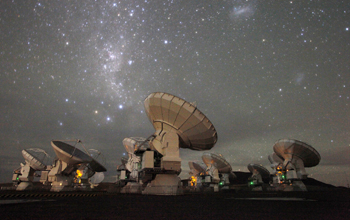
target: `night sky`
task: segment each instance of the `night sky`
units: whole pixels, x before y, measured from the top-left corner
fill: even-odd
[[[346,0],[221,0],[129,0],[121,1],[65,0],[59,1],[39,0],[5,0],[0,2],[0,104],[0,182],[10,182],[13,170],[24,160],[21,154],[21,149],[42,148],[55,158],[50,140],[62,140],[81,139],[85,147],[101,150],[107,171],[105,181],[115,181],[116,169],[125,151],[121,141],[126,137],[149,137],[155,130],[146,115],[143,104],[144,99],[152,92],[166,92],[197,104],[198,109],[210,119],[218,132],[218,142],[210,152],[222,153],[235,170],[248,172],[247,165],[252,162],[260,163],[271,171],[267,156],[272,153],[275,141],[282,138],[290,138],[300,140],[313,146],[321,155],[321,163],[316,167],[306,169],[310,176],[326,183],[346,186],[350,180],[350,3]],[[203,152],[181,149],[183,173],[185,178],[189,170],[188,160],[200,160]]]

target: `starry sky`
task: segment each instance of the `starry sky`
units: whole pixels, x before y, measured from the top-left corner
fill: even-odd
[[[210,119],[218,132],[218,142],[210,152],[222,153],[235,170],[248,172],[247,165],[252,162],[260,163],[270,170],[267,156],[273,152],[273,145],[280,138],[290,138],[303,141],[314,147],[321,155],[320,165],[306,170],[312,177],[330,184],[347,186],[350,180],[350,2],[346,0],[192,0],[126,0],[122,1],[72,0],[51,1],[45,0],[5,0],[0,2],[0,104],[0,182],[10,182],[13,170],[24,160],[21,154],[22,149],[41,148],[55,158],[50,140],[82,139],[85,147],[100,150],[107,170],[105,181],[115,181],[116,169],[125,151],[121,141],[126,137],[148,137],[155,131],[145,113],[143,101],[151,92],[166,92],[197,104],[198,109]],[[187,173],[189,160],[200,160],[203,152],[181,149],[182,167]]]

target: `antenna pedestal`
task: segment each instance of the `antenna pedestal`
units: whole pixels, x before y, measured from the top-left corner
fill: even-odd
[[[130,175],[131,179],[137,182],[138,180],[139,170],[140,158],[133,153],[129,153],[129,159],[127,163],[125,165],[126,169],[131,173]]]
[[[284,161],[283,166],[283,167],[286,171],[287,175],[287,179],[307,179],[308,174],[307,173],[305,169],[303,160],[295,156],[293,157],[295,158],[291,158]]]
[[[20,173],[22,174],[18,176],[18,179],[20,182],[18,186],[16,188],[17,191],[29,190],[32,189],[33,184],[32,183],[33,179],[34,181],[34,175],[35,171],[27,162],[24,166],[21,162],[21,168]]]
[[[154,180],[152,180],[142,192],[142,194],[149,195],[182,195],[183,193],[182,187],[181,184],[181,179],[176,175],[178,174],[157,174]]]
[[[51,170],[48,175],[48,181],[52,183],[51,184],[52,186],[50,191],[54,191],[56,192],[63,191],[63,190],[64,188],[68,186],[70,187],[72,184],[73,180],[73,176],[71,175],[62,175],[63,171],[67,170],[67,163],[64,162],[60,160],[56,160],[55,165]],[[68,191],[66,190],[64,190],[64,191]]]
[[[263,184],[262,176],[258,173],[254,173],[256,174],[253,174],[251,178],[253,178],[251,179],[257,183],[255,185]]]
[[[172,132],[167,132],[169,133],[164,133],[163,140],[161,144],[162,146],[162,152],[159,152],[164,155],[161,159],[161,169],[179,172],[181,171],[181,160],[179,150],[179,138],[177,134]]]
[[[296,171],[294,170],[289,170],[285,172],[286,174],[286,180],[289,180],[298,179],[298,176]]]
[[[27,162],[25,165],[21,167],[21,171],[20,171],[22,175],[19,176],[19,180],[25,182],[32,181],[34,180],[34,176],[35,170],[32,168],[31,167]]]
[[[219,185],[217,184],[210,184],[210,187],[213,188],[214,193],[215,192],[219,192]]]
[[[162,195],[179,195],[183,194],[181,183],[181,179],[176,175],[181,172],[181,160],[179,150],[179,137],[177,133],[171,132],[161,132],[155,139],[152,143],[154,147],[157,151],[163,155],[161,159],[161,170],[166,173],[156,175],[155,179],[150,182],[147,186],[143,192],[143,194]]]
[[[283,191],[287,192],[292,191],[307,191],[307,189],[304,183],[300,180],[295,180],[291,183],[293,184],[279,184],[276,186],[277,191]]]
[[[142,190],[142,185],[140,183],[136,182],[128,182],[126,186],[125,186],[121,189],[120,193],[124,193],[131,194],[129,193],[136,194],[141,194]]]
[[[209,174],[212,178],[212,182],[215,183],[219,183],[220,181],[219,173],[218,169],[214,166],[210,165],[210,167],[208,167],[208,172]]]
[[[22,182],[17,186],[16,190],[18,191],[31,190],[33,187],[33,183],[31,182]]]
[[[72,185],[73,181],[72,182],[73,178],[72,176],[68,176],[56,175],[56,181],[52,182],[52,186],[50,190],[51,191],[57,192],[64,191],[72,191],[73,189]]]
[[[294,182],[293,180],[293,185],[294,191],[307,191],[307,189],[304,183],[300,180],[295,180]]]
[[[296,166],[296,172],[299,179],[307,179],[308,174],[305,169],[304,163],[301,159],[299,160],[298,160],[295,162]]]

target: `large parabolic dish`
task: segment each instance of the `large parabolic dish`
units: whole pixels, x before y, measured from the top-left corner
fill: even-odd
[[[217,169],[219,173],[231,173],[232,169],[231,165],[228,163],[224,157],[218,154],[210,153],[204,153],[202,157],[202,159],[207,166],[213,166]]]
[[[184,148],[189,148],[193,150],[208,150],[212,148],[217,141],[217,133],[213,125],[207,117],[192,104],[182,99],[170,94],[158,92],[150,94],[145,100],[144,104],[146,111],[148,117],[156,130],[155,135],[159,135],[163,132],[175,132],[179,137],[179,147]]]
[[[191,171],[195,176],[199,174],[207,172],[206,171],[206,167],[202,166],[205,164],[201,165],[200,163],[193,161],[189,161],[189,164],[188,162]]]
[[[275,143],[273,147],[274,151],[279,157],[284,158],[285,161],[289,161],[301,159],[303,161],[304,167],[311,167],[315,166],[319,164],[321,158],[320,155],[314,148],[307,144],[303,142],[291,139],[280,139]]]
[[[96,172],[90,179],[90,183],[93,184],[97,184],[101,183],[104,179],[104,173],[102,172]]]
[[[255,174],[255,172],[259,173],[260,174],[262,178],[266,179],[270,177],[270,172],[264,167],[258,164],[250,164],[247,167],[248,169],[251,173]]]
[[[132,137],[128,138],[124,138],[123,143],[124,146],[126,150],[129,154],[134,154],[137,150],[141,150],[145,151],[146,150],[149,148],[148,140],[144,139],[146,138],[138,137]]]
[[[95,172],[103,172],[107,171],[106,168],[97,161],[93,159],[89,164],[90,169],[94,171]]]
[[[48,154],[43,150],[36,148],[29,148],[31,149],[23,150],[22,151],[22,155],[27,163],[28,163],[30,167],[37,171],[41,171],[46,169],[46,165],[44,161],[47,158],[49,158]],[[39,156],[40,153],[43,156]],[[33,153],[37,153],[36,155]],[[42,158],[39,158],[40,157]]]
[[[97,172],[105,172],[106,170],[106,168],[101,164],[106,164],[105,160],[102,155],[101,152],[95,149],[89,149],[88,152],[90,157],[94,158],[93,159],[89,164],[89,167],[92,171]]]
[[[75,147],[60,141],[51,141],[51,144],[58,158],[59,159],[68,164],[72,165],[84,163],[88,163],[92,161],[92,158],[90,157],[85,153]]]
[[[88,163],[91,169],[96,172],[105,172],[106,168],[104,167],[90,156],[77,148],[66,143],[59,141],[51,141],[51,144],[58,158],[59,159],[68,164],[73,166],[76,165],[84,163]]]

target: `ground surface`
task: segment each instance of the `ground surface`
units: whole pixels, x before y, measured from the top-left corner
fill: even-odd
[[[1,219],[180,219],[301,219],[350,219],[350,194],[349,190],[337,190],[339,191],[279,193],[272,192],[260,193],[227,191],[223,193],[189,194],[178,196],[158,196],[123,194],[107,192],[62,192],[58,193],[44,192],[24,192],[0,191],[0,207]]]

